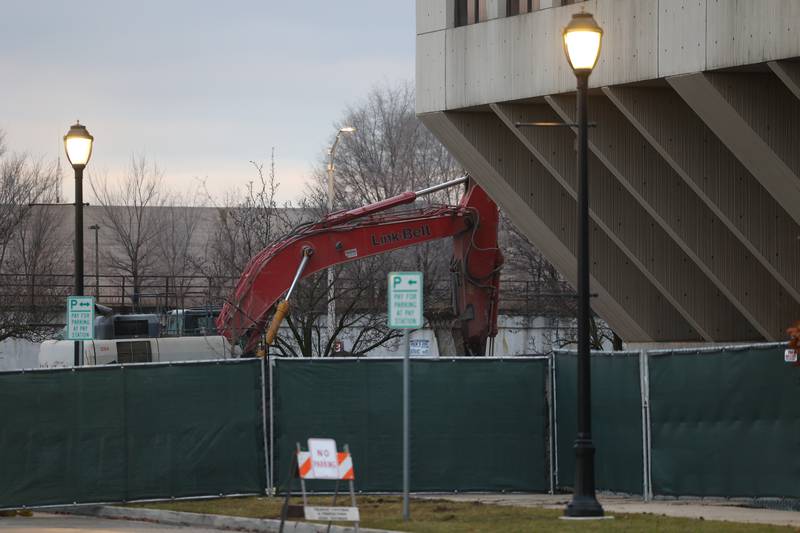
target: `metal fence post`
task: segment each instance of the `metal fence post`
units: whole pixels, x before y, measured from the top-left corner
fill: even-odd
[[[267,495],[272,495],[272,483],[271,485],[269,450],[267,432],[266,396],[268,385],[266,378],[265,366],[267,363],[265,358],[261,358],[260,366],[261,374],[261,403],[262,425],[262,431],[265,466],[266,490]]]
[[[268,370],[269,392],[269,462],[270,468],[269,472],[270,486],[274,487],[274,466],[275,462],[274,443],[274,400],[273,385],[274,381],[273,374],[273,368],[275,364],[275,358],[268,356],[264,358],[268,362],[267,372]],[[273,489],[273,495],[277,492]]]
[[[643,465],[643,497],[644,501],[652,501],[651,457],[651,439],[650,416],[649,372],[649,356],[647,350],[640,350],[639,355],[640,386],[642,417],[642,435],[643,441],[642,445]]]
[[[553,361],[551,378],[552,386],[552,414],[553,418],[552,435],[554,452],[553,469],[553,475],[555,487],[559,487],[559,480],[558,457],[557,449],[558,441],[558,422],[557,405],[556,370],[557,361],[555,350],[552,354]]]
[[[554,388],[555,384],[554,373],[554,359],[555,355],[552,351],[547,358],[547,383],[546,392],[548,403],[548,413],[549,419],[548,428],[549,450],[549,493],[554,495],[556,474],[555,460],[556,454],[554,449],[556,444],[554,424],[555,422],[555,399]]]
[[[403,495],[402,514],[404,522],[410,520],[410,504],[409,500],[410,486],[410,411],[411,407],[410,398],[410,334],[409,330],[405,328],[404,333],[403,382],[403,434],[402,439],[403,461]]]

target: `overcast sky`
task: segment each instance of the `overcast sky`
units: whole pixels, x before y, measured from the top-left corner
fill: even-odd
[[[120,176],[132,154],[145,154],[158,163],[173,188],[196,188],[196,178],[205,179],[211,193],[218,195],[253,178],[249,160],[268,162],[270,147],[275,146],[282,199],[296,199],[313,164],[320,158],[346,105],[358,102],[373,85],[414,79],[414,2],[410,0],[249,0],[138,0],[132,3],[119,0],[3,0],[0,18],[0,129],[5,130],[8,149],[51,159],[63,152],[62,136],[78,118],[96,138],[88,173],[106,172],[112,178]],[[71,199],[72,179],[64,179],[64,193]]]

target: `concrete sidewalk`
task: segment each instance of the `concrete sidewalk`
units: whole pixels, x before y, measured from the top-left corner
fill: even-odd
[[[746,523],[753,523],[800,527],[800,512],[744,507],[740,503],[721,500],[715,501],[659,500],[646,503],[639,498],[618,496],[600,495],[599,500],[607,514],[622,513],[646,513],[676,517]],[[563,509],[572,497],[568,494],[483,494],[477,493],[449,494],[413,495],[419,499],[444,499],[454,501],[476,501],[488,504]]]

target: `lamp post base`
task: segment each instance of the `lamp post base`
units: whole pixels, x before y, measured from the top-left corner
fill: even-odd
[[[564,516],[568,518],[604,518],[604,511],[601,505],[593,495],[574,495],[573,498],[567,506],[565,510]]]
[[[574,490],[572,499],[565,509],[564,516],[574,518],[599,518],[605,515],[602,507],[596,498],[594,468],[595,449],[589,433],[579,433],[574,446],[576,457],[575,468],[576,474]]]

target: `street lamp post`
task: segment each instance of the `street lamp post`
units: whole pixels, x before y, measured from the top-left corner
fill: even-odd
[[[333,212],[334,200],[334,163],[335,153],[341,134],[355,132],[356,128],[349,126],[338,129],[334,142],[328,152],[329,157],[327,168],[327,184],[328,192],[327,197],[328,203],[327,207],[328,213]],[[327,310],[327,330],[329,340],[332,340],[335,330],[335,315],[336,309],[335,302],[334,271],[332,266],[328,270],[328,296],[329,300]]]
[[[74,170],[75,178],[75,216],[74,259],[75,265],[74,296],[82,296],[84,291],[83,234],[83,208],[82,187],[83,171],[89,160],[92,152],[93,138],[84,126],[77,121],[64,137],[65,150],[68,158]],[[75,341],[74,348],[74,365],[78,367],[81,363],[81,341]]]
[[[97,301],[99,301],[100,295],[99,268],[99,231],[100,227],[97,223],[92,225],[87,228],[95,232],[95,297]]]
[[[577,390],[578,396],[577,435],[574,447],[576,455],[574,493],[564,512],[567,517],[603,517],[603,508],[596,499],[595,488],[594,461],[595,450],[591,435],[590,328],[589,239],[588,142],[587,102],[588,79],[598,59],[603,32],[590,13],[580,12],[573,15],[572,19],[563,32],[563,40],[566,56],[577,78],[577,122],[578,128],[577,149],[578,205],[578,275],[577,279],[578,299],[578,345]]]

